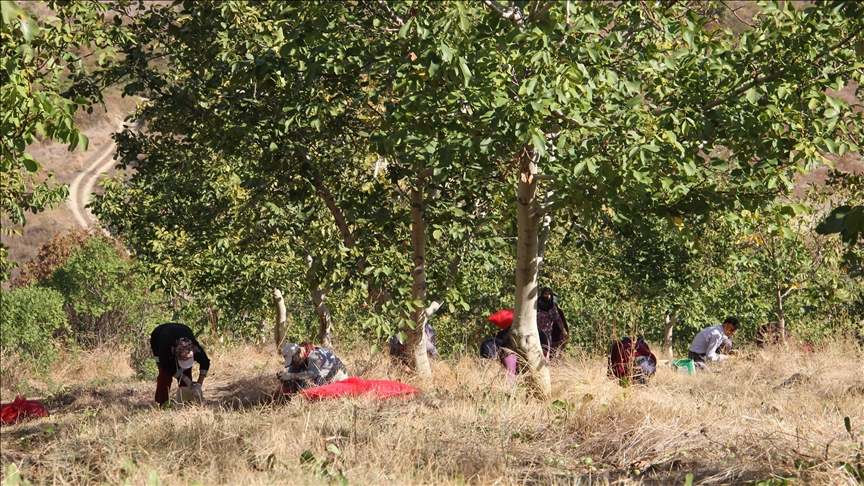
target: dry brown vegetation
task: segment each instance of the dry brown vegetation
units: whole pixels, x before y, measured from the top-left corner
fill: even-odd
[[[498,364],[472,357],[434,362],[435,382],[427,385],[390,364],[385,357],[356,352],[345,357],[351,371],[365,378],[396,379],[419,386],[426,393],[412,400],[339,399],[311,403],[301,398],[281,405],[268,400],[281,362],[273,349],[212,348],[213,369],[205,384],[205,405],[160,411],[152,406],[154,382],[136,379],[121,350],[102,350],[65,358],[44,381],[29,380],[30,398],[43,398],[49,405],[51,417],[2,428],[2,468],[18,465],[26,479],[36,484],[151,484],[155,474],[163,484],[324,484],[345,481],[354,484],[683,484],[688,473],[695,475],[694,484],[741,484],[785,475],[805,484],[856,484],[849,474],[838,469],[838,463],[854,461],[864,438],[864,360],[860,346],[840,342],[816,352],[748,350],[715,372],[688,376],[662,366],[650,386],[623,388],[606,378],[604,360],[572,355],[553,365],[552,372],[555,402],[540,402],[526,396],[519,384],[511,385]],[[15,398],[11,387],[23,377],[6,374],[0,388],[3,403]],[[844,417],[850,417],[851,433],[845,430]]]

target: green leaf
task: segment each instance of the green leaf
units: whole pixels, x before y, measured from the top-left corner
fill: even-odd
[[[439,229],[434,229],[432,234],[433,238],[437,240],[441,238],[443,234],[441,230]]]
[[[408,34],[411,25],[414,20],[413,16],[406,21],[400,29],[398,33],[398,37],[401,38],[405,38]]]
[[[574,176],[578,176],[584,172],[587,164],[586,161],[582,161],[577,164],[574,168],[573,173]]]
[[[683,31],[683,39],[690,45],[694,44],[693,43],[693,33],[691,30],[687,29]]]
[[[530,96],[531,95],[532,95],[536,87],[538,78],[536,77],[532,77],[528,82],[525,90],[525,94]]]
[[[29,42],[35,39],[39,33],[39,27],[36,21],[29,16],[22,9],[17,9],[15,16],[19,22],[19,28],[24,39]],[[3,1],[4,22],[6,15],[6,4],[13,3],[9,1]],[[14,9],[9,9],[13,12],[14,12]]]
[[[8,0],[2,0],[0,3],[0,11],[2,11],[2,16],[3,24],[8,25],[12,24],[14,18],[15,20],[20,15],[24,15],[23,11],[14,1]]]
[[[629,108],[633,108],[640,105],[643,101],[643,97],[641,96],[636,96],[632,98],[631,98],[626,102],[626,106]]]
[[[540,155],[541,157],[546,155],[546,142],[545,137],[542,132],[539,131],[539,129],[532,129],[532,133],[531,136],[534,147]]]
[[[746,91],[745,96],[746,100],[752,104],[756,104],[756,102],[763,96],[754,88],[750,88],[750,89]]]
[[[334,454],[335,456],[339,457],[343,456],[341,451],[336,445],[331,443],[330,445],[329,443],[326,450]]]
[[[469,68],[465,59],[460,57],[459,62],[464,81],[464,86],[468,88],[471,78],[472,78],[472,74]]]
[[[36,161],[31,158],[22,158],[22,162],[26,170],[31,173],[34,173],[41,169],[40,165]]]

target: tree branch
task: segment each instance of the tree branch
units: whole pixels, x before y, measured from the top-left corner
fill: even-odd
[[[528,17],[526,22],[533,22],[537,20],[545,14],[556,2],[553,0],[547,0],[541,7],[541,2],[538,0],[534,5],[535,7]]]
[[[388,15],[391,19],[395,21],[400,27],[404,25],[405,21],[400,18],[388,5],[385,0],[377,0],[377,2]]]
[[[728,5],[727,5],[725,1],[721,0],[721,4],[732,12],[733,14],[738,20],[751,28],[755,28],[755,25],[752,24],[746,21],[740,17],[737,13],[737,8],[734,9]]]
[[[524,22],[520,10],[514,5],[508,8],[503,6],[495,0],[483,0],[483,3],[497,12],[506,20],[510,22],[520,30],[524,30]]]

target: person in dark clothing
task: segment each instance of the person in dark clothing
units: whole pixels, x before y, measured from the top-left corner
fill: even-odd
[[[153,355],[156,360],[159,371],[155,396],[155,401],[161,405],[168,401],[172,381],[172,377],[178,379],[178,386],[186,389],[180,390],[182,396],[190,395],[195,399],[200,401],[203,397],[201,386],[209,371],[210,361],[207,355],[196,339],[193,332],[188,326],[177,323],[166,323],[155,328],[151,334],[150,342]],[[193,362],[198,362],[200,367],[197,382],[193,382],[192,371]]]
[[[544,355],[548,361],[553,352],[557,352],[565,348],[569,334],[569,330],[563,313],[557,304],[557,300],[552,290],[548,287],[541,288],[537,303],[537,323],[538,331]]]
[[[781,344],[785,334],[785,339],[788,341],[791,337],[790,333],[784,327],[782,330],[778,322],[770,322],[759,327],[756,334],[755,339],[757,347],[762,348],[774,345]]]
[[[631,383],[647,384],[656,371],[657,359],[641,336],[639,336],[634,347],[630,337],[625,337],[613,344],[611,349],[608,364],[608,377],[613,378],[625,378]]]
[[[498,359],[507,370],[510,378],[515,378],[518,370],[518,357],[511,342],[510,334],[511,326],[499,331],[493,336],[483,341],[480,345],[480,355],[485,358],[490,359]]]

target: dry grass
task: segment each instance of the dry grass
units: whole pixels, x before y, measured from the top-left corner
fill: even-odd
[[[205,384],[205,405],[162,411],[152,407],[153,383],[136,379],[120,351],[103,351],[67,358],[44,383],[34,382],[31,397],[48,400],[52,417],[2,428],[2,471],[15,462],[33,484],[148,484],[154,472],[164,484],[323,484],[337,481],[340,473],[352,484],[683,484],[686,473],[694,473],[697,484],[739,484],[786,474],[808,484],[855,484],[836,464],[854,459],[864,435],[864,402],[862,349],[839,343],[818,353],[754,351],[727,364],[720,372],[687,376],[663,367],[649,387],[622,388],[606,378],[603,359],[570,356],[552,367],[555,402],[539,402],[526,396],[522,387],[509,384],[499,364],[471,358],[434,362],[435,382],[429,386],[389,364],[384,356],[348,355],[349,369],[365,378],[404,380],[426,391],[414,400],[381,402],[369,399],[342,399],[313,403],[300,399],[279,405],[268,400],[281,362],[274,352],[247,348],[213,349],[213,372]],[[0,389],[4,403],[15,397],[5,381]],[[843,417],[850,417],[854,439],[845,430]],[[810,469],[795,469],[796,458],[810,463]],[[310,451],[311,463],[301,464],[303,451]]]

